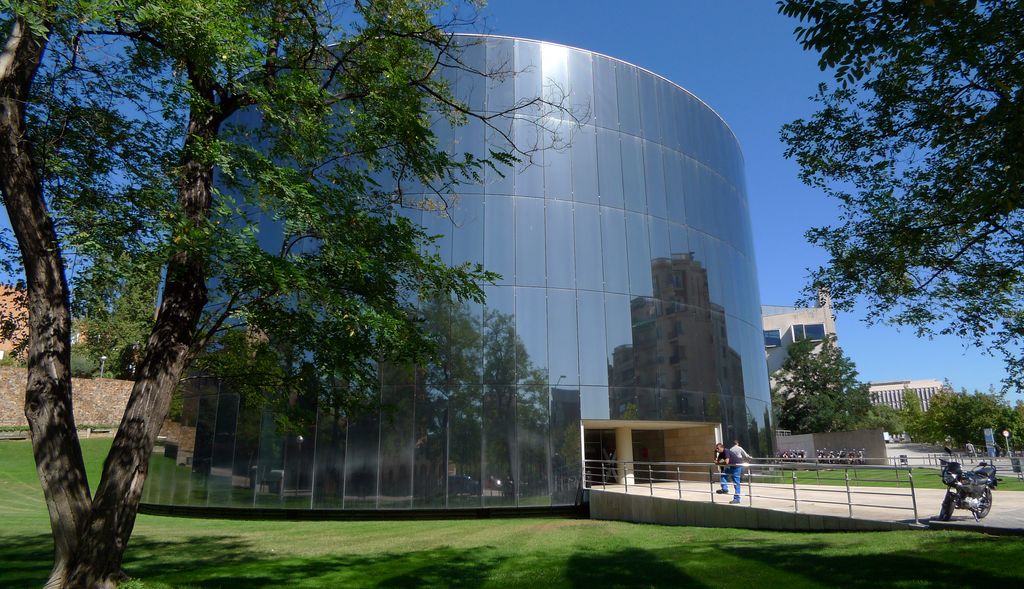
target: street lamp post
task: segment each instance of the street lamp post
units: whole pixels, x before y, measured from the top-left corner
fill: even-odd
[[[1006,446],[1007,456],[1012,456],[1010,449],[1009,442],[1009,438],[1011,434],[1008,429],[1004,429],[1002,433],[1004,437],[1004,441]]]
[[[108,358],[106,358],[108,357],[104,355],[99,359],[101,360],[100,373],[100,378],[103,378],[104,376],[105,363]]]

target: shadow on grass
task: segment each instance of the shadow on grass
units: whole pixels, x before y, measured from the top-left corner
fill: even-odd
[[[491,572],[504,559],[486,547],[469,552],[447,549],[365,555],[320,555],[308,557],[277,557],[263,553],[254,553],[247,545],[232,538],[203,536],[188,539],[182,542],[140,541],[129,551],[130,559],[125,568],[128,573],[150,584],[164,583],[174,586],[183,585],[200,588],[218,588],[228,586],[243,586],[248,588],[369,586],[384,587],[479,587],[487,580]],[[183,550],[197,558],[178,558]]]
[[[6,536],[0,537],[0,582],[1,587],[41,587],[48,577],[53,564],[53,545],[51,535],[47,534],[16,537]]]
[[[280,557],[254,552],[246,543],[227,536],[195,536],[182,541],[157,541],[146,539],[131,542],[124,567],[130,576],[141,579],[147,587],[180,586],[211,589],[229,586],[243,586],[248,588],[365,586],[388,587],[476,587],[483,585],[493,569],[504,560],[487,547],[469,552],[446,548],[395,554],[353,555],[320,555],[306,558]],[[19,539],[5,539],[0,546],[0,587],[37,587],[43,584],[52,565],[52,543],[49,535],[38,535]]]
[[[785,584],[790,589],[801,587],[927,587],[943,589],[970,587],[1019,587],[1024,576],[1019,540],[946,532],[920,532],[909,542],[903,533],[872,535],[872,544],[843,540],[844,535],[819,535],[715,539],[680,538],[678,543],[653,542],[657,547],[582,545],[547,551],[514,551],[487,545],[466,549],[438,548],[370,554],[330,554],[295,556],[283,545],[280,555],[255,550],[244,538],[227,535],[191,535],[182,539],[163,540],[149,536],[133,540],[124,567],[129,574],[142,580],[147,588],[186,587],[208,589],[223,587],[269,588],[274,587],[456,587],[504,586],[639,587],[760,587]],[[38,587],[43,583],[51,565],[51,537],[42,534],[22,537],[0,537],[0,587]],[[984,559],[968,558],[964,555],[984,555]]]
[[[1021,587],[1024,570],[1020,562],[1020,545],[1018,540],[980,536],[950,535],[934,533],[933,537],[914,546],[914,553],[898,549],[885,555],[874,550],[866,554],[828,554],[830,547],[814,543],[765,546],[750,543],[734,544],[726,549],[729,554],[741,560],[742,567],[757,570],[775,569],[804,578],[809,586],[854,587],[876,588],[881,587],[925,587],[945,589],[962,589],[966,587]],[[969,555],[985,555],[983,559],[967,557]]]
[[[684,587],[701,588],[707,586],[696,578],[687,574],[673,563],[662,558],[653,552],[636,548],[631,548],[605,552],[595,552],[577,553],[570,556],[566,565],[566,573],[573,588],[590,589],[596,587]]]

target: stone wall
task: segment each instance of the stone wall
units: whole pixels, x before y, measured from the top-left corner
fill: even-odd
[[[115,426],[120,422],[133,382],[111,379],[94,379],[72,378],[72,386],[75,421],[78,426]],[[24,413],[24,403],[27,373],[26,368],[4,367],[0,369],[0,426],[28,426]]]
[[[704,463],[711,463],[714,458],[714,445],[721,439],[720,424],[708,424],[699,426],[682,428],[665,431],[665,460],[671,462]],[[708,480],[709,473],[702,467],[689,472],[681,472],[679,478],[685,480],[704,481]],[[673,475],[666,478],[674,478]]]

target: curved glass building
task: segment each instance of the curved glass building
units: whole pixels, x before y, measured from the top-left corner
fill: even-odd
[[[710,461],[714,441],[739,439],[753,455],[769,453],[770,403],[743,160],[737,140],[722,119],[697,97],[662,77],[616,59],[555,44],[501,37],[468,37],[462,60],[479,71],[504,69],[513,75],[484,80],[462,72],[450,74],[456,94],[478,112],[516,112],[491,128],[477,120],[461,128],[437,130],[443,143],[459,153],[509,149],[508,138],[533,156],[505,175],[489,171],[483,183],[463,187],[451,199],[450,218],[413,209],[403,210],[440,237],[436,247],[450,263],[479,262],[503,277],[488,289],[485,305],[421,304],[424,316],[442,342],[442,357],[434,367],[381,369],[380,409],[343,415],[309,401],[305,419],[284,432],[270,409],[248,406],[213,381],[178,400],[155,452],[143,502],[148,504],[319,509],[386,509],[564,505],[575,502],[586,460]]]

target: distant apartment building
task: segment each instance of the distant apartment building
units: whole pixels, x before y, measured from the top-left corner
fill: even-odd
[[[907,380],[871,383],[869,389],[872,403],[878,405],[887,405],[896,409],[902,409],[904,405],[904,392],[908,390],[914,393],[920,401],[923,411],[929,408],[931,399],[938,393],[949,390],[943,381],[932,379],[924,380]]]
[[[829,335],[835,335],[835,321],[830,299],[825,292],[818,296],[818,306],[810,308],[765,305],[761,306],[765,349],[769,376],[780,369],[787,356],[787,350],[792,343],[804,339],[815,341],[822,341]]]

